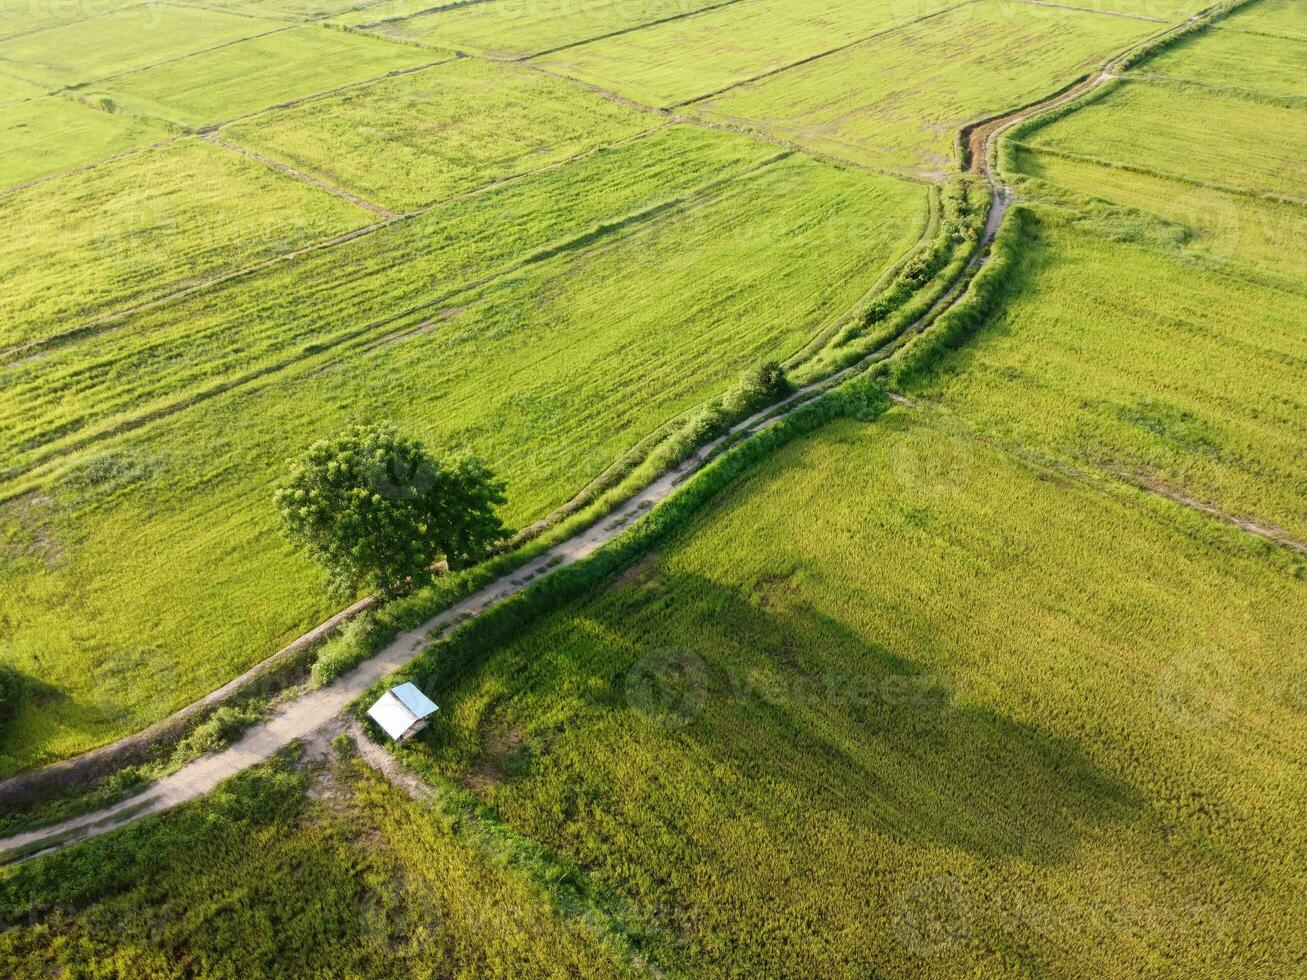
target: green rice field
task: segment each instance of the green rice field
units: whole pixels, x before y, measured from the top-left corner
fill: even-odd
[[[107,314],[369,223],[372,216],[361,208],[205,141],[189,139],[135,154],[0,197],[0,221],[12,230],[0,243],[0,275],[8,285],[0,299],[0,349],[8,350],[36,342]]]
[[[957,166],[956,133],[962,125],[1050,91],[1101,64],[1112,53],[1157,29],[1150,22],[993,0],[980,0],[879,38],[697,104],[695,110],[709,118],[759,129],[811,148],[870,165],[935,175]]]
[[[389,3],[343,15],[343,23],[361,27],[390,38],[500,58],[512,58],[541,53],[657,23],[686,16],[727,3],[746,2],[741,0],[564,0],[489,0],[472,4],[430,2],[410,16],[403,16],[403,6]]]
[[[224,136],[396,210],[411,210],[506,177],[558,163],[570,157],[662,125],[662,120],[594,97],[562,81],[525,68],[462,59],[224,127]]]
[[[1307,790],[1307,2],[1303,0],[828,0],[0,0],[0,778],[0,976],[869,978],[1294,977],[1304,972]],[[371,487],[351,489],[350,543],[293,540],[289,470],[318,441],[383,423],[446,463],[476,456],[502,484],[503,541],[472,542],[451,496],[420,494],[420,521]],[[114,745],[223,687],[351,602],[322,553],[374,554],[372,504],[388,524],[464,545],[394,544],[422,560],[353,578],[380,583],[372,607],[225,703],[137,750]],[[413,740],[391,742],[365,712],[403,680],[440,706]],[[370,448],[322,474],[322,486],[379,463]],[[419,622],[459,595],[449,631]]]
[[[108,17],[131,22],[141,27],[157,24],[160,13],[158,3],[144,4],[139,0],[98,0],[94,4],[48,2],[44,0],[6,0],[0,7],[0,40],[13,36],[29,34],[66,25],[73,22]]]
[[[1307,537],[1307,485],[1301,463],[1307,424],[1307,398],[1296,380],[1307,361],[1307,340],[1300,315],[1307,296],[1307,267],[1299,254],[1295,280],[1269,280],[1231,264],[1215,265],[1101,234],[1088,222],[1062,222],[1050,213],[1025,240],[1002,310],[918,392],[962,418],[987,435],[1037,456],[1121,475],[1216,506],[1222,512],[1288,531],[1298,541]]]
[[[652,105],[680,104],[854,42],[904,25],[903,8],[891,0],[836,0],[822,5],[817,15],[805,0],[749,0],[692,16],[669,21],[634,33],[619,35],[559,51],[536,62],[546,68]],[[912,11],[911,21],[947,8],[950,0],[939,0]]]
[[[1160,973],[1290,969],[1304,938],[1290,884],[1302,872],[1292,817],[1306,803],[1297,773],[1307,731],[1301,706],[1304,580],[1244,537],[1173,506],[1036,468],[937,413],[896,409],[876,423],[839,422],[781,449],[627,574],[544,617],[502,647],[464,646],[452,661],[437,652],[417,672],[451,704],[408,756],[420,767],[468,785],[511,827],[593,874],[673,936],[686,975],[1009,976],[1128,973],[1144,964]]]
[[[1307,40],[1307,12],[1300,0],[1260,0],[1235,12],[1222,24],[1229,28],[1260,34]]]
[[[213,10],[155,4],[147,4],[116,15],[74,21],[0,41],[0,71],[38,83],[65,86],[80,85],[146,67],[245,38],[285,29],[286,24]]]
[[[1235,89],[1244,89],[1272,96],[1298,97],[1307,108],[1307,39],[1295,40],[1214,28],[1168,49],[1146,63],[1139,73],[1146,76],[1153,74]],[[1256,65],[1256,71],[1248,70],[1251,63]]]
[[[131,149],[167,139],[171,134],[164,126],[137,117],[93,108],[69,98],[51,96],[31,98],[0,108],[0,130],[7,150],[0,158],[0,190],[10,188],[66,170],[86,166]]]
[[[195,322],[170,307],[154,315],[173,329],[113,330],[20,367],[4,417],[11,444],[30,449],[12,458],[4,529],[10,652],[21,670],[40,669],[66,696],[13,721],[0,750],[29,765],[137,728],[207,691],[328,613],[318,576],[275,535],[271,490],[287,454],[353,419],[404,416],[407,428],[442,449],[470,449],[497,458],[510,486],[510,520],[527,524],[563,501],[660,422],[727,386],[741,369],[759,358],[793,351],[849,306],[925,229],[924,193],[905,183],[772,152],[750,140],[670,130],[616,152],[644,163],[630,168],[607,153],[535,190],[549,203],[538,224],[525,222],[508,201],[530,201],[528,184],[503,189],[507,223],[543,236],[525,264],[494,257],[511,242],[483,227],[489,201],[394,227],[416,234],[395,244],[420,249],[397,266],[394,250],[368,258],[393,272],[347,282],[303,309],[296,339],[281,313],[299,300],[284,284],[318,280],[273,267],[265,290],[246,282],[240,292],[262,306],[229,308],[198,294]],[[563,181],[610,209],[608,231],[578,213],[571,242],[559,236],[556,189]],[[660,154],[690,194],[668,210],[666,182],[650,167]],[[332,306],[353,342],[317,354]],[[464,287],[414,276],[424,266],[449,271],[462,251]],[[360,337],[362,289],[372,290],[379,320]],[[728,181],[716,169],[732,151],[755,161]],[[703,171],[695,180],[683,151],[704,141]],[[62,444],[57,468],[22,472]],[[116,438],[111,433],[142,414],[158,420]],[[385,291],[389,280],[419,288],[409,298]],[[600,194],[596,169],[607,166],[613,192]],[[73,608],[84,610],[86,630],[66,627]],[[186,684],[158,668],[186,662]],[[634,191],[655,196],[642,205],[618,195]],[[69,413],[67,391],[78,390],[79,412]],[[366,250],[384,242],[373,234],[357,241]],[[624,192],[621,181],[630,173],[642,178]]]
[[[1156,81],[1133,80],[1124,82],[1076,112],[1036,132],[1027,141],[1030,146],[1138,168],[1154,174],[1183,177],[1205,185],[1301,198],[1307,175],[1307,107],[1261,97],[1246,96],[1190,84]]]
[[[7,914],[0,938],[0,967],[14,977],[71,969],[135,976],[172,976],[180,962],[193,974],[398,976],[457,975],[495,977],[580,975],[607,977],[623,975],[616,953],[583,922],[565,919],[546,890],[525,884],[470,838],[354,760],[310,776],[279,760],[253,771],[211,797],[132,832],[131,838],[30,873],[25,869],[3,876],[0,899]],[[14,921],[18,909],[31,910],[25,921]]]
[[[5,75],[0,75],[0,107],[24,101],[41,95],[45,91],[42,87]]]
[[[1307,233],[1307,208],[1262,197],[1198,186],[1183,180],[1158,176],[1063,156],[1024,149],[1015,150],[1016,171],[1046,183],[1115,204],[1138,209],[1176,223],[1178,232],[1187,235],[1186,248],[1216,261],[1241,263],[1300,282],[1307,281],[1307,263],[1296,245]]]
[[[306,25],[287,32],[265,35],[201,54],[123,75],[97,87],[124,108],[194,128],[249,114],[282,103],[438,60],[432,52],[407,46],[389,45],[377,39]]]

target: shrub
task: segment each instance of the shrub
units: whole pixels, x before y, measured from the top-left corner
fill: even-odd
[[[324,686],[354,667],[374,651],[376,641],[375,618],[371,612],[364,612],[347,623],[330,639],[322,647],[310,670],[313,687]]]
[[[221,705],[203,722],[195,727],[188,735],[179,742],[174,752],[174,761],[182,762],[203,754],[223,749],[260,717],[262,707],[259,703],[238,706]]]
[[[355,747],[350,735],[344,732],[340,732],[333,738],[331,743],[334,754],[338,760],[343,761],[353,756],[355,752]]]

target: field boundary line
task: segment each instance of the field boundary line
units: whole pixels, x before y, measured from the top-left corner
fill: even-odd
[[[663,128],[663,124],[581,152],[563,160],[500,178],[488,184],[465,191],[410,212],[398,213],[394,218],[372,223],[268,258],[122,309],[99,314],[74,328],[0,351],[0,365],[7,364],[16,358],[28,356],[121,326],[118,322],[144,312],[248,275],[253,275],[280,262],[293,260],[316,251],[327,250],[402,221],[411,219],[540,174],[564,167],[601,151],[646,137]],[[177,138],[199,138],[195,133]]]
[[[292,30],[300,25],[277,21],[280,26],[273,29],[226,41],[201,49],[189,52],[149,64],[89,79],[83,79],[61,86],[59,90],[73,92],[130,75],[186,60],[190,58],[220,50],[248,41]],[[240,15],[250,19],[255,19],[249,15]]]
[[[1307,44],[1307,37],[1297,37],[1272,31],[1260,30],[1229,24],[1219,24],[1220,29],[1248,35],[1267,37],[1279,40],[1294,42],[1300,44]]]
[[[1154,23],[1162,25],[1168,25],[1174,22],[1166,19],[1119,11],[1102,10],[1070,4],[1054,2],[1054,0],[1009,0],[1015,2],[1057,9],[1061,9],[1103,16],[1111,16]]]
[[[1125,162],[1114,161],[1053,147],[1037,146],[1018,140],[1007,145],[1035,154],[1042,154],[1081,163],[1097,166],[1106,170],[1119,170],[1151,178],[1173,182],[1204,190],[1297,208],[1307,208],[1307,198],[1296,198],[1270,191],[1239,187],[1206,181],[1184,175]]]
[[[455,0],[455,2],[425,8],[411,13],[360,24],[346,25],[350,30],[364,32],[368,32],[372,29],[388,24],[411,20],[435,14],[457,10],[490,2],[495,0]],[[376,4],[370,4],[360,8],[360,12],[372,6],[380,6],[389,0],[377,0]]]
[[[230,141],[212,131],[199,137],[205,141],[233,152],[240,154],[269,168],[315,188],[336,196],[385,219],[395,220],[401,217],[401,213],[389,210],[362,197],[352,193],[258,152]]]
[[[1233,515],[1212,504],[1194,498],[1179,489],[1150,478],[1146,474],[1111,466],[1082,466],[1063,458],[1035,456],[973,427],[953,413],[934,403],[920,398],[913,400],[901,395],[890,395],[893,401],[929,419],[942,422],[951,430],[969,440],[985,446],[1023,466],[1039,473],[1061,477],[1119,497],[1114,488],[1124,486],[1150,497],[1163,499],[1183,509],[1217,518],[1219,523],[1265,540],[1273,544],[1307,556],[1307,542],[1300,541],[1283,529],[1254,518]]]
[[[1307,96],[1288,95],[1241,86],[1222,84],[1146,69],[1141,66],[1132,69],[1120,76],[1124,81],[1180,88],[1197,88],[1231,96],[1258,104],[1268,104],[1289,109],[1307,108]],[[1303,42],[1304,52],[1307,55],[1307,42]]]
[[[923,22],[972,4],[979,3],[981,0],[961,0],[907,21],[903,22],[824,51],[819,52],[787,64],[729,84],[713,91],[692,97],[670,105],[669,109],[683,108],[712,99],[734,89],[747,86],[834,55],[880,38],[885,37]]]
[[[505,59],[490,59],[495,60],[523,61],[548,56],[558,52],[639,31],[649,28],[698,16],[740,3],[746,0],[719,0],[721,1],[698,9],[668,16],[651,21],[608,32],[595,36],[571,42],[548,49]]]
[[[639,228],[716,193],[738,180],[759,172],[794,154],[782,152],[735,173],[709,181],[679,196],[634,213],[617,217],[604,225],[552,243],[503,264],[483,276],[453,288],[429,300],[340,333],[327,342],[319,341],[311,354],[303,354],[302,347],[277,360],[258,365],[197,390],[188,391],[153,407],[146,405],[133,414],[105,419],[99,427],[78,432],[43,445],[27,470],[0,472],[0,481],[27,479],[0,490],[0,503],[12,501],[28,492],[32,483],[49,477],[53,466],[58,473],[58,458],[101,442],[110,441],[218,397],[299,367],[320,371],[332,365],[347,353],[368,354],[381,347],[407,339],[428,327],[430,321],[380,337],[380,332],[395,322],[440,309],[464,295],[483,288],[530,265],[573,251],[615,234]]]
[[[133,155],[162,148],[189,137],[191,133],[177,132],[162,139],[150,143],[128,148],[86,164],[42,176],[14,186],[0,189],[0,199],[10,196],[39,185],[65,177],[93,170],[99,167]],[[62,98],[81,106],[89,112],[104,111],[95,109],[77,99],[68,97],[63,90],[47,92],[44,96],[33,96],[33,100],[40,97]]]
[[[378,75],[347,83],[215,122],[204,124],[194,129],[195,133],[201,135],[219,130],[228,126],[258,118],[263,115],[291,109],[320,100],[324,100],[343,93],[381,83],[389,79],[417,73],[461,60],[467,56],[456,53],[451,56],[409,67],[394,69]]]
[[[102,19],[108,17],[121,15],[123,13],[145,7],[154,7],[166,5],[157,0],[143,0],[143,2],[130,4],[117,10],[106,11],[104,13],[58,21],[53,23],[27,29],[10,34],[0,34],[0,44],[15,39],[30,36],[73,24]]]
[[[219,13],[227,13],[259,19],[274,20],[298,25],[312,23],[323,18],[321,14],[311,17],[298,17],[292,14],[279,12],[260,13],[256,14],[230,6],[224,6],[198,0],[161,0],[162,4],[167,6],[198,9]]]

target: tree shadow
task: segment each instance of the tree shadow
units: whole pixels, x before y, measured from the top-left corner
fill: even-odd
[[[622,712],[632,739],[679,742],[696,768],[730,773],[745,792],[722,797],[727,808],[764,792],[799,801],[812,813],[914,845],[960,849],[985,859],[1012,857],[1046,865],[1064,861],[1092,829],[1127,822],[1143,804],[1131,787],[1097,768],[1075,744],[969,698],[953,676],[937,674],[867,639],[842,622],[804,606],[782,575],[747,592],[697,576],[651,567],[615,583],[594,600],[560,611],[466,677],[449,698],[473,697],[476,686],[498,689],[497,703],[543,742]],[[435,729],[427,742],[436,755],[459,735]],[[596,628],[577,630],[578,617]]]

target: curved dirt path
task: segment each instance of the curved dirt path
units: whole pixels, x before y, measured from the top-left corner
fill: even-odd
[[[274,710],[268,718],[250,727],[238,741],[221,752],[199,757],[148,786],[142,793],[107,807],[56,824],[0,839],[0,861],[20,860],[66,847],[206,794],[224,780],[268,758],[295,740],[308,738],[339,715],[347,705],[375,683],[406,664],[452,628],[529,587],[533,581],[584,558],[619,535],[656,504],[666,499],[687,479],[704,466],[727,440],[760,432],[797,410],[835,381],[855,371],[855,367],[794,392],[779,407],[772,405],[747,419],[650,484],[613,511],[526,564],[478,590],[416,628],[398,634],[385,648],[327,686],[300,694]]]
[[[778,406],[770,406],[733,427],[730,432],[701,448],[695,455],[630,497],[622,506],[526,564],[474,593],[414,629],[399,634],[377,654],[325,687],[303,693],[274,710],[271,716],[249,728],[237,742],[217,754],[199,757],[152,784],[139,795],[82,816],[0,840],[0,863],[25,859],[58,850],[207,794],[224,780],[270,757],[293,741],[308,738],[330,723],[362,692],[406,664],[453,627],[529,587],[530,583],[556,569],[579,561],[618,536],[647,511],[673,494],[678,486],[706,464],[723,444],[734,437],[753,435],[778,422],[820,394],[889,355],[964,295],[968,284],[989,259],[988,247],[1014,200],[1013,192],[995,171],[993,158],[996,140],[1006,130],[1032,116],[1066,104],[1114,78],[1113,69],[1133,51],[1133,47],[1110,61],[1101,72],[1041,101],[968,128],[963,134],[970,149],[970,171],[983,177],[990,189],[991,207],[980,242],[960,277],[923,316],[887,345],[854,364],[794,392]],[[1163,34],[1183,30],[1203,17],[1197,15]]]

